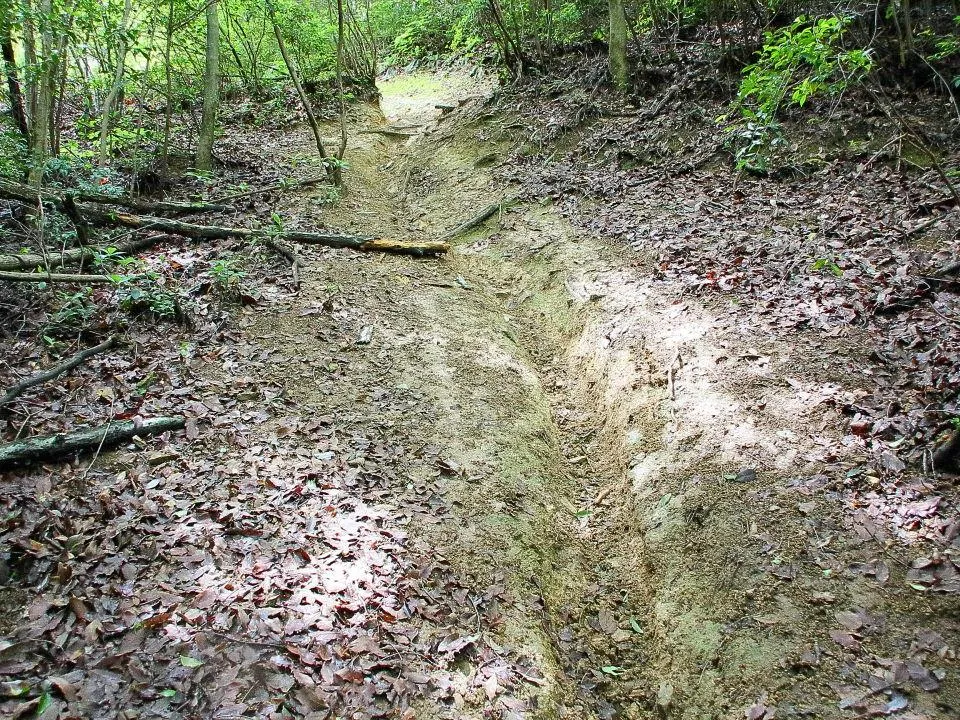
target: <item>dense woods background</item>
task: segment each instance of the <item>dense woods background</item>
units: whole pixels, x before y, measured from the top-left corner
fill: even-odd
[[[221,0],[205,3],[42,1],[4,3],[0,24],[7,109],[2,130],[3,176],[39,183],[44,175],[53,180],[119,187],[128,181],[163,176],[171,160],[187,158],[200,172],[209,170],[218,126],[217,111],[221,97],[240,116],[263,123],[283,105],[291,79],[296,79],[327,110],[333,97],[356,98],[371,90],[378,69],[460,60],[489,64],[516,80],[549,71],[571,53],[609,53],[612,82],[620,88],[643,96],[670,79],[661,70],[679,57],[687,71],[712,79],[734,104],[724,121],[741,165],[760,165],[781,113],[792,107],[808,107],[815,97],[837,97],[850,87],[934,89],[951,102],[958,72],[958,19],[951,3],[642,2],[526,2],[491,0],[404,2],[253,2]]]

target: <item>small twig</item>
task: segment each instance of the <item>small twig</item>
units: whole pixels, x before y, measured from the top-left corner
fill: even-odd
[[[94,355],[101,353],[113,347],[118,339],[114,336],[100,344],[77,353],[68,360],[48,370],[26,379],[10,388],[0,400],[0,407],[8,404],[28,388],[44,383],[78,366]]]
[[[286,259],[291,263],[291,268],[295,289],[299,290],[300,286],[300,276],[299,271],[304,265],[303,261],[294,249],[278,241],[271,238],[263,238],[263,244],[277,253]]]
[[[237,644],[241,644],[253,647],[257,647],[267,649],[272,649],[288,651],[287,646],[281,643],[276,643],[248,640],[217,631],[207,631],[209,634]]]
[[[252,190],[242,192],[217,198],[213,202],[219,204],[226,202],[275,191],[280,190],[288,190],[321,183],[327,181],[328,177],[324,175],[297,181],[283,182]]]
[[[93,457],[81,476],[81,480],[85,480],[90,470],[98,458],[102,450],[110,429],[112,421],[108,421],[104,427],[104,431],[99,444],[95,452]],[[112,419],[116,403],[116,397],[112,400],[109,414]]]
[[[678,365],[678,371],[682,366],[682,359],[679,350],[678,350],[671,362],[667,370],[667,377],[670,399],[675,400],[676,399],[674,377],[674,365]]]

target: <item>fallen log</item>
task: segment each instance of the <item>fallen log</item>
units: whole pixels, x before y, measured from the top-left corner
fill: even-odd
[[[39,272],[26,272],[0,271],[0,281],[17,282],[68,282],[84,284],[110,284],[115,282],[114,278],[106,275]]]
[[[420,256],[446,253],[450,245],[443,240],[420,242],[379,239],[367,236],[290,231],[274,232],[265,230],[222,226],[197,225],[166,218],[133,215],[128,213],[108,212],[96,209],[85,209],[85,216],[95,224],[127,227],[135,229],[153,229],[197,239],[225,239],[236,238],[254,240],[268,239],[363,251],[379,251]]]
[[[135,437],[161,434],[165,432],[183,429],[185,425],[185,417],[159,417],[138,422],[129,420],[111,422],[101,426],[65,433],[22,440],[0,446],[0,469],[17,465],[58,459],[80,453],[112,448]]]
[[[126,197],[92,193],[68,192],[66,196],[50,189],[38,190],[27,185],[0,178],[0,197],[5,197],[34,205],[44,202],[50,203],[71,215],[70,201],[67,196],[84,202],[101,205],[113,205],[143,212],[201,213],[228,210],[227,206],[215,203],[186,203],[162,201],[147,201]]]
[[[115,337],[111,337],[102,343],[77,353],[67,360],[49,369],[28,378],[12,386],[0,400],[0,407],[10,403],[27,389],[46,382],[78,366],[90,358],[115,346],[117,341]]]
[[[86,246],[88,247],[76,248],[45,256],[38,254],[0,254],[0,271],[43,269],[49,270],[66,265],[80,264],[93,258],[97,252],[106,249],[103,247]],[[158,243],[171,239],[170,235],[155,235],[134,240],[117,246],[118,252],[124,255],[129,255]]]
[[[450,243],[444,240],[420,241],[405,241],[379,238],[367,241],[359,249],[370,252],[380,252],[396,254],[407,254],[419,257],[444,254],[450,251]]]

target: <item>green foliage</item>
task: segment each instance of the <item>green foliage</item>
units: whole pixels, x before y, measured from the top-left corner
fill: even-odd
[[[239,268],[240,262],[239,258],[232,257],[217,260],[212,263],[210,267],[210,275],[219,293],[224,296],[235,296],[239,290],[241,280],[248,274]]]
[[[811,266],[811,270],[815,272],[820,272],[825,271],[829,272],[838,278],[843,276],[843,271],[833,259],[829,258],[818,258]]]
[[[853,19],[831,16],[813,20],[801,15],[790,26],[765,34],[765,41],[757,61],[744,69],[736,103],[741,119],[728,127],[729,145],[733,147],[738,168],[764,170],[769,152],[781,138],[777,118],[783,106],[803,107],[812,98],[819,95],[836,96],[863,79],[873,67],[870,51],[862,49],[845,50],[841,40]]]
[[[60,291],[55,294],[57,308],[46,322],[45,334],[55,336],[74,333],[83,330],[95,313],[95,307],[91,299],[92,289],[88,287],[80,291],[71,293]]]
[[[960,22],[960,16],[953,17],[954,29],[953,33],[934,38],[935,46],[935,52],[931,54],[929,59],[934,62],[942,62],[950,60],[960,56]],[[955,87],[960,87],[960,75],[955,75],[951,80],[951,84]]]
[[[0,127],[0,177],[19,180],[27,170],[27,148],[20,133],[3,123]]]
[[[169,291],[152,283],[144,285],[134,285],[123,289],[118,297],[119,304],[122,309],[135,314],[147,313],[163,320],[175,320],[179,314],[179,307],[175,295]]]
[[[764,45],[757,62],[745,68],[738,96],[741,111],[746,118],[764,121],[774,119],[783,103],[802,107],[812,97],[819,94],[836,95],[863,78],[872,69],[872,61],[869,51],[861,49],[845,50],[839,44],[852,19],[832,16],[813,21],[801,15],[788,27],[766,35]]]

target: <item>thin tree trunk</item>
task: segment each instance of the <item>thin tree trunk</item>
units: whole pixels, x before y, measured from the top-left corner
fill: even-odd
[[[206,8],[206,57],[204,77],[203,106],[196,162],[197,169],[204,172],[212,170],[212,153],[216,130],[216,125],[219,102],[219,17],[217,0],[210,0]]]
[[[337,47],[337,66],[336,71],[338,86],[340,106],[340,121],[341,139],[339,148],[336,156],[339,161],[343,159],[347,146],[346,111],[346,104],[344,94],[343,75],[344,53],[344,7],[343,0],[337,0],[337,18],[338,24]]]
[[[627,45],[628,31],[623,6],[623,0],[608,0],[609,24],[608,53],[609,68],[614,86],[621,91],[627,91],[629,84],[629,70],[627,62]]]
[[[72,0],[67,0],[61,8],[63,26],[61,27],[57,40],[57,49],[54,56],[50,73],[51,95],[50,124],[49,128],[50,152],[53,157],[58,157],[60,152],[60,135],[63,100],[65,93],[68,65],[68,51],[74,17]]]
[[[32,146],[30,167],[28,174],[28,183],[37,189],[41,185],[45,163],[49,155],[49,129],[53,98],[53,85],[51,73],[55,71],[53,55],[53,38],[50,23],[52,19],[52,0],[41,0],[40,11],[45,21],[40,30],[41,40],[42,60],[37,69],[36,90],[36,104],[31,131]]]
[[[314,136],[318,152],[325,167],[328,177],[332,183],[339,186],[342,182],[339,164],[332,162],[326,150],[312,106],[299,78],[299,72],[295,61],[290,55],[287,49],[277,22],[272,0],[267,0],[268,15],[283,59],[296,91],[307,116],[308,123]]]
[[[8,12],[8,8],[5,3],[0,10],[0,52],[2,52],[2,61],[0,61],[0,69],[4,70],[6,76],[11,115],[14,123],[28,145],[30,141],[30,134],[14,49]]]
[[[112,86],[103,104],[101,119],[99,158],[99,166],[105,166],[109,152],[109,141],[111,116],[115,105],[122,89],[126,58],[128,50],[128,27],[132,6],[132,0],[125,0],[123,13],[120,24],[121,37]]]
[[[169,7],[167,20],[164,53],[165,79],[165,91],[166,101],[163,137],[161,155],[161,166],[165,173],[168,167],[169,155],[169,148],[172,120],[172,105],[173,101],[172,92],[171,47],[174,28],[174,12],[175,4],[174,0],[169,0]]]
[[[22,32],[24,63],[24,79],[26,91],[26,113],[32,136],[38,94],[37,89],[37,64],[36,41],[34,25],[32,0],[21,0],[24,12]]]

